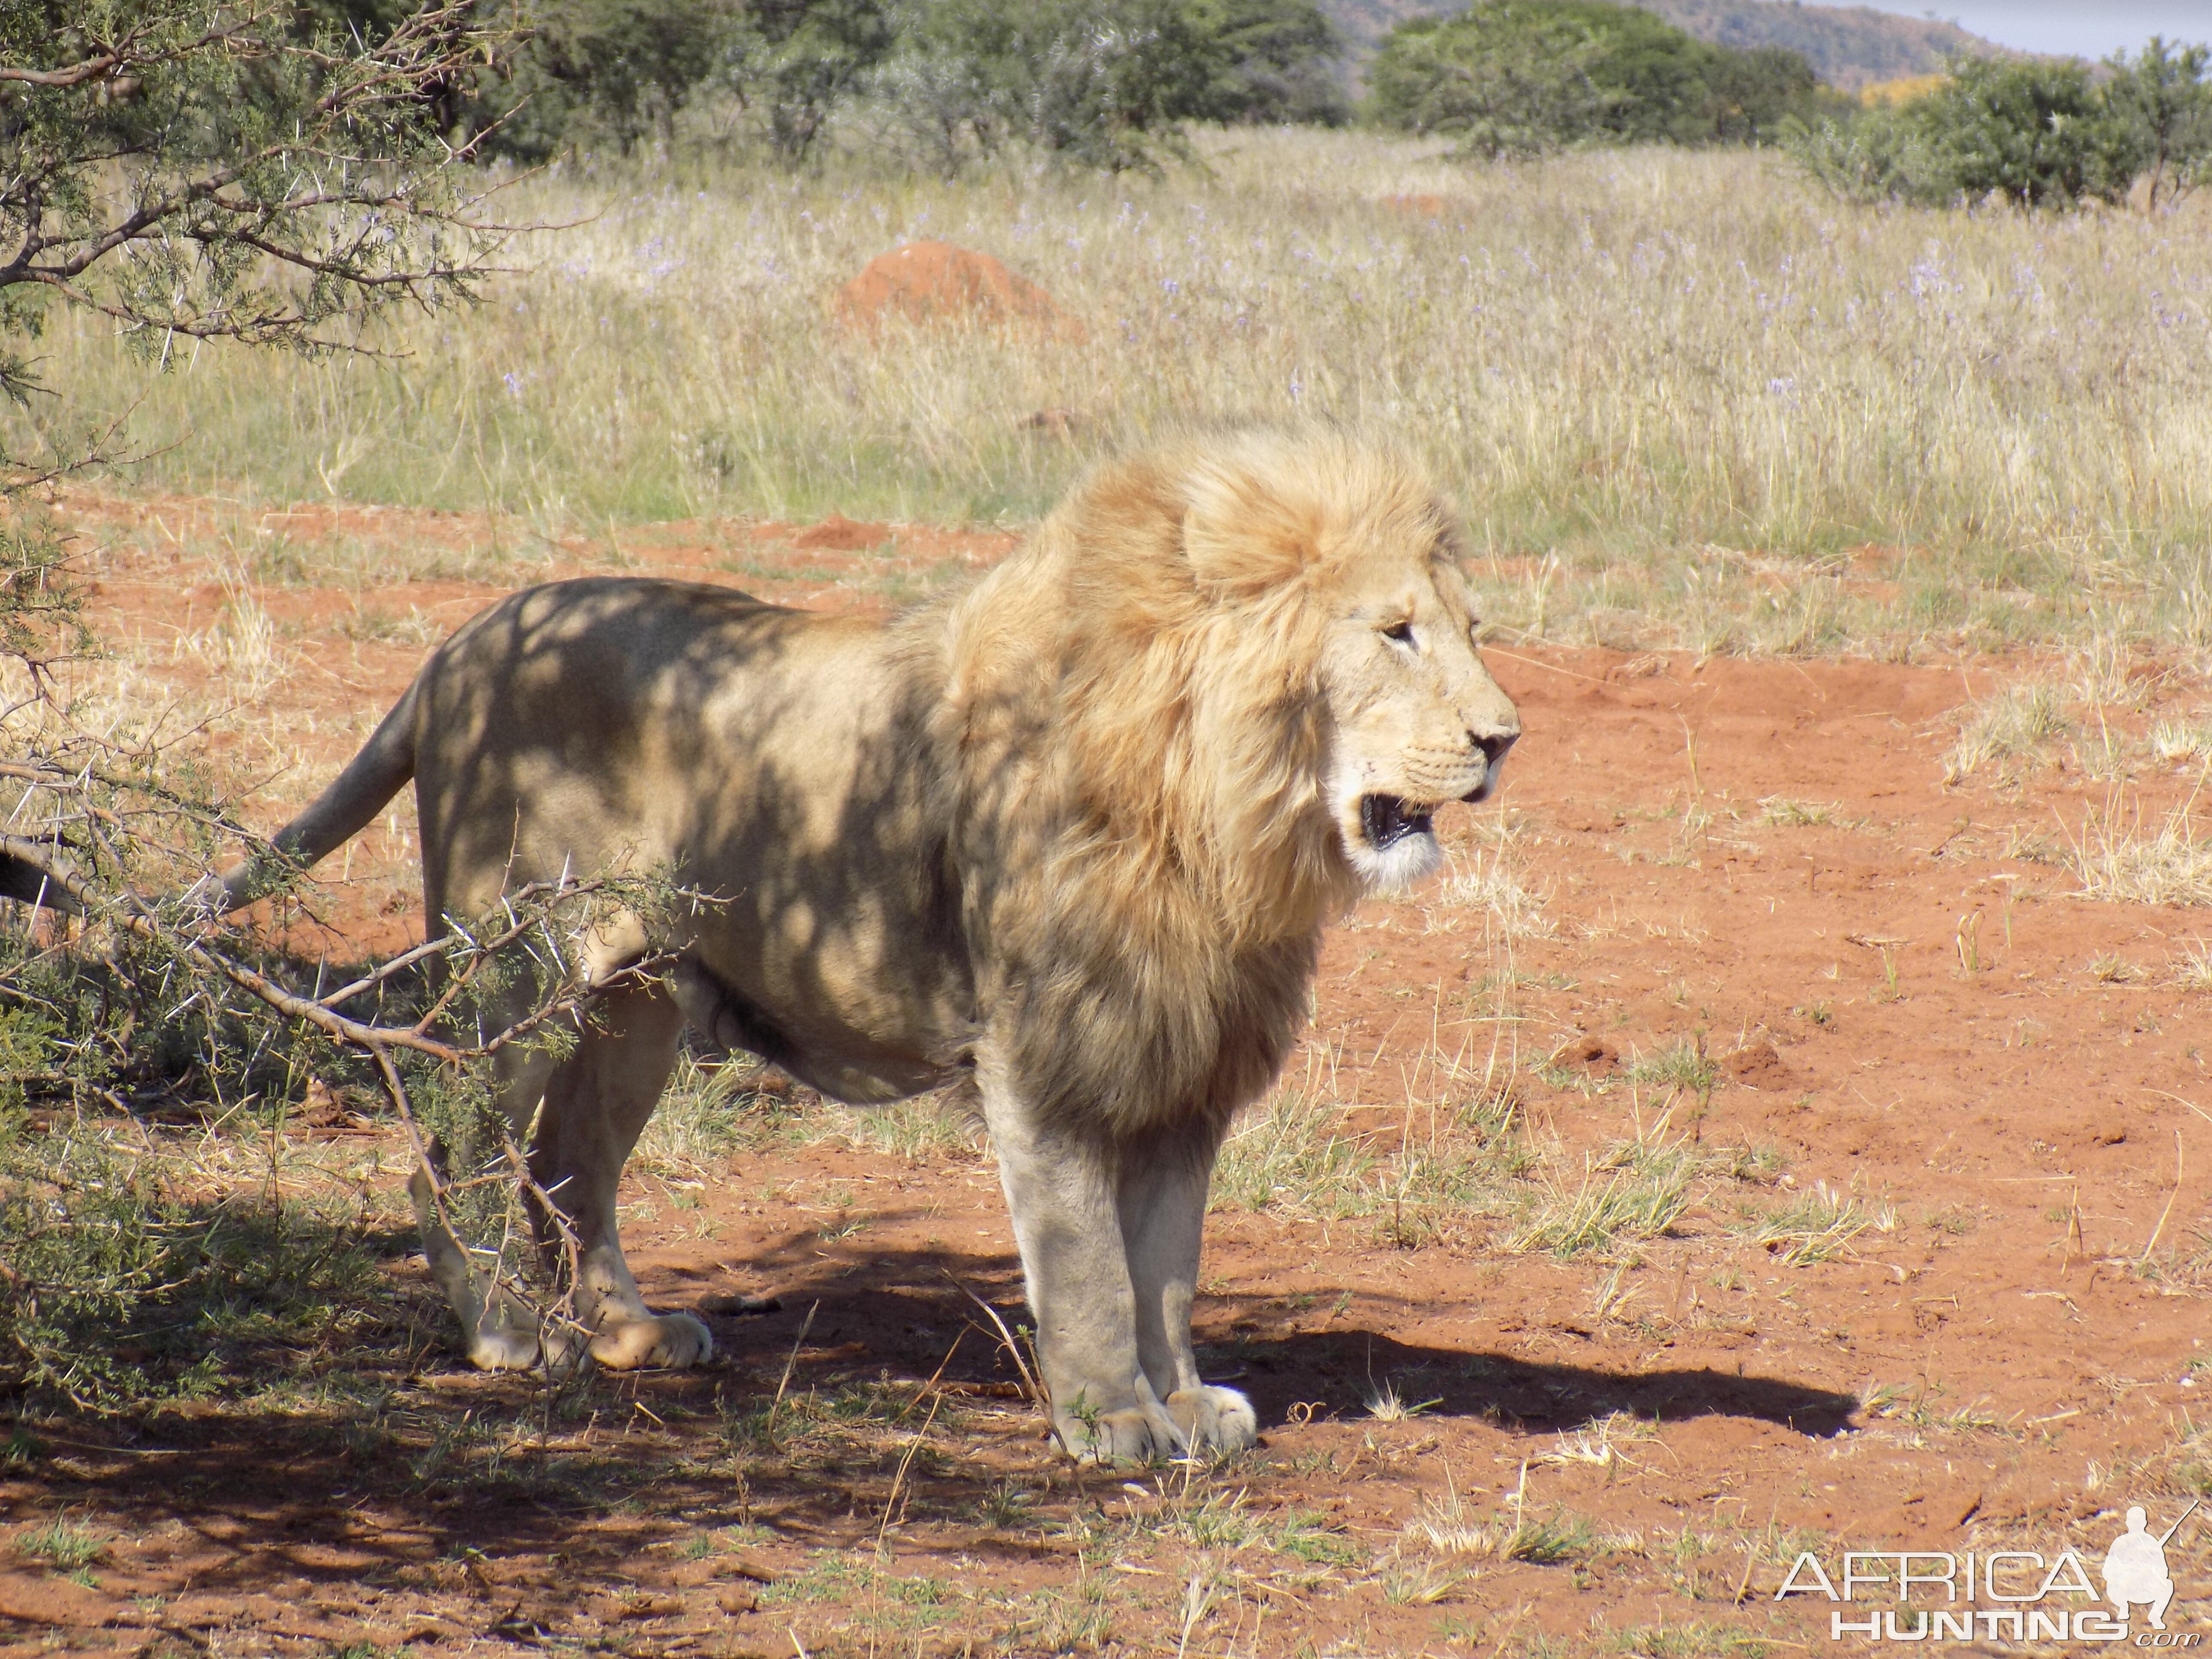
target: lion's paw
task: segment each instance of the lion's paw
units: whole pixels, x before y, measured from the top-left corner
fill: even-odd
[[[538,1366],[540,1356],[540,1345],[534,1322],[515,1324],[487,1322],[469,1336],[467,1352],[468,1360],[479,1370],[489,1371],[526,1370]]]
[[[1257,1415],[1246,1396],[1236,1389],[1210,1384],[1170,1394],[1164,1404],[1193,1455],[1220,1455],[1243,1451],[1257,1443]]]
[[[595,1361],[612,1370],[651,1368],[685,1369],[702,1364],[712,1355],[712,1338],[703,1322],[688,1313],[675,1313],[640,1319],[610,1320],[601,1325],[588,1346]]]
[[[1152,1463],[1180,1455],[1182,1435],[1171,1419],[1156,1406],[1139,1406],[1109,1411],[1054,1414],[1062,1445],[1080,1462],[1101,1464],[1121,1462]]]

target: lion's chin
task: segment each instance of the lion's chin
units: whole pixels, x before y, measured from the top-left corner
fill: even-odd
[[[1362,794],[1348,813],[1343,837],[1350,861],[1365,892],[1375,896],[1400,896],[1433,873],[1442,862],[1442,849],[1433,831],[1432,806],[1414,804],[1397,796],[1372,793]]]

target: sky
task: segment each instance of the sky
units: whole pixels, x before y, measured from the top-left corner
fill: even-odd
[[[2212,0],[2105,0],[2105,3],[2083,3],[2077,0],[1838,0],[1831,3],[1866,3],[1881,11],[1916,17],[1931,16],[1956,22],[1969,31],[2002,46],[2027,52],[2070,55],[2099,60],[2121,50],[2132,53],[2154,33],[2177,42],[2212,43]]]

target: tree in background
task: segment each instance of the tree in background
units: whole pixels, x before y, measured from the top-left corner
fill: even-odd
[[[480,21],[473,0],[434,0],[366,39],[326,25],[299,38],[290,5],[197,0],[0,4],[0,220],[9,252],[0,267],[0,334],[34,340],[50,304],[72,304],[105,315],[149,361],[166,362],[177,340],[224,338],[313,352],[334,349],[373,313],[402,302],[434,307],[472,296],[497,238],[458,184],[469,150],[451,145],[441,125],[447,96],[490,62],[507,36]],[[18,349],[0,356],[0,389],[21,404],[35,388],[34,371]]]
[[[1455,137],[1464,153],[1491,158],[1534,156],[1607,130],[1607,120],[1622,94],[1598,84],[1594,71],[1604,57],[1604,40],[1576,18],[1547,15],[1548,8],[1522,7],[1526,18],[1485,18],[1499,27],[1470,26],[1467,19],[1419,18],[1395,27],[1369,68],[1369,112],[1381,125],[1410,132]]]
[[[1745,51],[1721,51],[1710,64],[1704,76],[1705,98],[1700,114],[1704,135],[1715,142],[1764,144],[1778,142],[1792,118],[1801,118],[1822,103],[1823,88],[1809,63],[1796,52],[1777,47],[1761,47]],[[1841,101],[1841,95],[1830,93],[1829,101]]]
[[[1765,142],[1788,114],[1809,111],[1819,94],[1811,70],[1797,54],[1772,48],[1747,53],[1699,41],[1647,12],[1601,0],[1482,0],[1456,17],[1413,19],[1391,32],[1370,70],[1369,114],[1383,126],[1457,137],[1470,154],[1527,155],[1580,143]]]
[[[625,152],[645,139],[672,137],[676,116],[702,92],[719,83],[738,49],[744,15],[737,0],[556,0],[540,9],[526,48],[514,55],[504,75],[484,76],[472,112],[477,124],[494,128],[492,144],[505,153],[536,161],[572,146],[608,143]]]
[[[527,46],[477,83],[471,119],[494,127],[492,147],[532,160],[565,149],[629,149],[650,138],[668,142],[683,110],[719,95],[754,118],[772,155],[789,165],[805,161],[836,121],[849,112],[876,145],[949,177],[969,161],[1022,139],[1064,161],[1109,169],[1151,168],[1180,148],[1179,128],[1186,121],[1340,123],[1351,113],[1340,80],[1340,41],[1312,0],[543,0]],[[317,3],[374,5],[393,0],[317,0]]]
[[[376,313],[401,303],[434,308],[471,298],[501,239],[459,182],[473,146],[449,140],[447,126],[477,75],[496,66],[513,37],[478,0],[430,0],[383,21],[306,12],[273,0],[17,0],[0,4],[0,394],[35,417],[41,392],[33,349],[53,306],[72,307],[103,316],[150,366],[167,367],[181,343],[220,339],[311,353],[346,349]],[[0,455],[0,497],[9,505],[0,544],[0,646],[27,658],[69,627],[75,612],[57,537],[22,501],[26,491],[65,471],[114,456],[119,425],[73,434],[46,430],[33,418],[28,436]]]
[[[1018,112],[1003,69],[1014,29],[1010,15],[975,0],[935,0],[932,3],[903,4],[894,13],[896,44],[868,78],[863,97],[880,147],[946,179],[953,178],[971,159],[999,149],[1014,125]]]
[[[2154,36],[2130,64],[2122,53],[2108,61],[2112,75],[2103,91],[2108,106],[2132,131],[2141,152],[2139,163],[2147,179],[2147,210],[2156,211],[2163,197],[2168,207],[2179,203],[2212,171],[2212,55],[2204,45],[2171,47],[2162,38]]]
[[[1342,45],[1330,20],[1311,0],[1192,0],[1188,9],[1197,24],[1208,61],[1206,83],[1195,98],[1196,118],[1224,123],[1343,125],[1352,113],[1340,74]]]
[[[2111,202],[2126,195],[2141,155],[2134,133],[2108,108],[2086,69],[2078,64],[1963,58],[1953,62],[1948,82],[1929,95],[1903,106],[1899,113],[1918,140],[1917,153],[1926,170],[1923,188],[1942,199],[1976,201],[1996,193],[2025,208],[2070,206],[2089,198]]]
[[[810,154],[835,111],[849,100],[867,74],[888,56],[896,41],[891,16],[878,0],[750,0],[733,39],[728,70],[730,83],[743,101],[761,106],[773,153],[789,164],[802,161]]]

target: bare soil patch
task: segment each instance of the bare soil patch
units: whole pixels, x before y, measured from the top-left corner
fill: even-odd
[[[1297,1142],[1370,1161],[1362,1203],[1314,1163],[1224,1194],[1211,1225],[1198,1328],[1216,1375],[1254,1395],[1265,1443],[1220,1469],[1074,1474],[1054,1455],[971,1291],[1018,1317],[1019,1277],[994,1174],[978,1150],[943,1142],[904,1153],[793,1097],[790,1121],[709,1159],[633,1175],[625,1233],[648,1298],[702,1311],[719,1345],[706,1370],[544,1385],[465,1372],[393,1203],[374,1211],[401,1337],[319,1355],[324,1392],[189,1406],[137,1421],[25,1420],[0,1472],[0,1651],[329,1653],[578,1649],[640,1655],[1723,1653],[1826,1647],[1828,1604],[1771,1598],[1797,1550],[2106,1547],[2132,1502],[2161,1528],[2212,1480],[2202,1420],[2212,1141],[2197,909],[2085,899],[2070,858],[2098,824],[2155,823],[2192,796],[2203,762],[2146,736],[2212,699],[2183,665],[2136,665],[2100,721],[2105,766],[2048,744],[1945,782],[1971,702],[2052,665],[1710,660],[1515,645],[1491,653],[1527,725],[1498,807],[1443,814],[1452,871],[1411,903],[1366,905],[1329,939],[1312,1030],[1277,1102],[1319,1103]],[[515,552],[515,526],[336,507],[280,515],[298,574],[267,574],[268,532],[216,554],[223,503],[72,500],[100,554],[103,633],[134,645],[132,696],[207,708],[211,748],[268,774],[250,815],[271,828],[322,787],[444,629],[520,580],[612,567],[731,582],[793,603],[876,608],[1002,552],[1010,539],[889,526],[687,524]],[[329,949],[347,957],[418,937],[403,813],[326,890]],[[264,561],[254,598],[276,625],[277,679],[241,708],[231,671],[165,647],[237,607],[239,559]],[[1663,1224],[1577,1245],[1555,1225],[1590,1197],[1680,1181]],[[285,1132],[373,1146],[395,1184],[404,1155],[386,1125],[323,1102]],[[2193,1522],[2167,1547],[2187,1620],[2203,1601],[2212,1556]],[[1425,1148],[1480,1143],[1464,1192],[1423,1174]],[[58,1521],[98,1544],[81,1565],[33,1546]],[[317,577],[362,558],[394,574],[350,586]],[[414,636],[358,623],[368,611],[425,620]],[[504,536],[496,571],[469,562]]]

